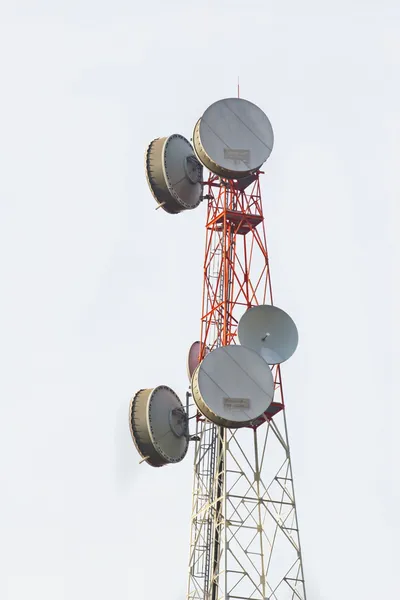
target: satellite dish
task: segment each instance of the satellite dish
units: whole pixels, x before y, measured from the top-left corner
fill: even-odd
[[[148,464],[155,467],[160,467],[170,463],[180,462],[185,456],[188,448],[188,431],[187,416],[182,404],[173,390],[166,386],[159,386],[153,389],[140,390],[131,400],[129,414],[129,422],[131,434],[135,445],[139,453]]]
[[[244,177],[259,169],[268,158],[273,148],[274,136],[271,124],[268,118],[261,109],[254,104],[246,100],[238,98],[230,98],[218,101],[210,106],[196,124],[193,134],[193,143],[196,154],[200,161],[212,172],[224,178],[237,179]]]
[[[279,364],[287,360],[292,356],[296,349],[298,344],[298,332],[295,323],[288,314],[278,307],[270,305],[261,305],[248,309],[241,318],[238,327],[238,336],[241,345],[252,349],[261,355],[269,365]]]
[[[269,367],[259,354],[252,350],[243,346],[234,345],[220,347],[210,352],[198,366],[194,372],[192,380],[192,392],[195,403],[202,414],[216,425],[232,428],[237,428],[251,425],[253,421],[265,413],[272,401],[274,390],[273,376]]]
[[[202,345],[200,341],[195,341],[191,346],[188,353],[187,365],[187,369],[189,381],[191,381],[193,373],[200,362],[199,359],[200,354]],[[206,346],[205,353],[205,357],[210,351]]]
[[[176,214],[186,210],[194,209],[198,206],[202,198],[203,190],[203,168],[195,156],[193,149],[189,141],[178,133],[173,135],[153,140],[147,148],[145,165],[147,181],[153,195],[160,207],[170,214]]]

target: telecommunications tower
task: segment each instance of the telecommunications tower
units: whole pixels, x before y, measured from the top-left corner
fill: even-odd
[[[214,102],[194,126],[192,144],[179,133],[153,140],[146,151],[146,174],[149,187],[159,207],[172,215],[196,208],[202,202],[206,205],[205,252],[203,266],[203,294],[201,306],[200,339],[190,346],[187,362],[189,387],[184,404],[172,389],[164,385],[138,391],[130,402],[129,421],[132,438],[143,461],[156,467],[182,461],[191,443],[194,447],[194,469],[187,600],[306,600],[306,595],[280,364],[292,356],[298,345],[297,328],[290,316],[273,302],[260,183],[261,169],[273,149],[273,130],[267,117],[259,107],[241,98],[231,98]]]

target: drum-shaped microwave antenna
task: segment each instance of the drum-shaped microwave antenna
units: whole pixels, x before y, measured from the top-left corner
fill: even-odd
[[[271,305],[260,305],[249,309],[244,313],[239,322],[238,329],[238,337],[241,345],[252,349],[261,355],[268,364],[272,365],[279,364],[287,360],[292,356],[296,349],[298,344],[298,332],[295,323],[288,314],[278,307]]]
[[[271,124],[268,118],[261,109],[249,101],[239,98],[228,98],[216,102],[209,107],[195,125],[193,136],[193,143],[196,154],[200,161],[212,172],[224,178],[237,179],[244,177],[259,169],[268,158],[273,148],[274,136]]]
[[[202,345],[200,341],[195,341],[191,346],[188,353],[187,366],[187,371],[189,380],[191,382],[192,376],[200,361],[199,358],[201,350]],[[206,346],[205,353],[205,357],[209,352],[209,350]]]
[[[192,380],[192,392],[195,403],[202,414],[212,422],[220,426],[231,428],[237,428],[251,425],[253,421],[263,415],[272,402],[274,390],[273,378],[270,368],[262,357],[254,351],[243,346],[234,345],[220,347],[210,352],[198,366],[194,372]]]
[[[135,445],[139,453],[148,464],[155,467],[160,467],[170,463],[177,463],[185,457],[188,447],[188,423],[186,411],[175,392],[167,386],[159,386],[153,389],[142,389],[131,399],[129,414],[129,422],[131,434]]]
[[[189,141],[179,134],[174,134],[168,137],[159,138],[152,141],[146,150],[145,165],[147,181],[156,202],[167,212],[173,214],[196,208],[202,199],[203,189],[203,167],[196,157]]]

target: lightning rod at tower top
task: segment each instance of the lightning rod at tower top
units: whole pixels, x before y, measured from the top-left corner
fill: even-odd
[[[152,140],[145,153],[145,169],[148,185],[158,208],[174,216],[201,206],[205,213],[205,251],[202,263],[199,255],[199,275],[202,267],[203,291],[200,299],[199,338],[191,344],[187,356],[188,390],[184,401],[166,384],[140,390],[132,397],[129,409],[129,429],[141,460],[156,468],[183,461],[191,445],[194,463],[187,586],[187,600],[306,600],[306,594],[282,381],[281,364],[293,356],[298,344],[298,330],[292,318],[273,300],[260,181],[263,166],[273,150],[274,136],[270,120],[258,106],[240,97],[238,80],[238,97],[219,100],[208,107],[194,125],[191,141],[177,133]]]

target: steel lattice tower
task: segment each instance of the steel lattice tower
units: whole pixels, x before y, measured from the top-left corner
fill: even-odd
[[[281,369],[278,365],[273,367],[274,383],[274,400],[266,412],[252,428],[228,429],[210,423],[199,412],[195,412],[196,422],[190,552],[187,600],[306,600],[302,559],[286,421]],[[261,304],[273,304],[273,300],[260,185],[260,171],[245,180],[225,180],[211,174],[206,184],[207,209],[201,332],[202,349],[199,358],[203,360],[206,350],[236,343],[238,320],[248,308]]]

